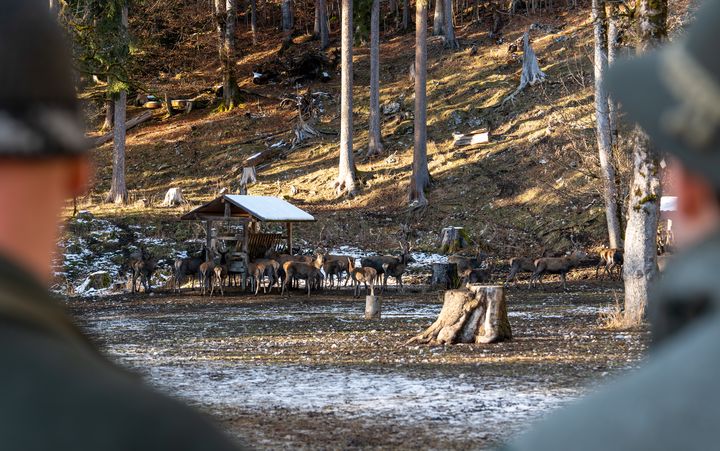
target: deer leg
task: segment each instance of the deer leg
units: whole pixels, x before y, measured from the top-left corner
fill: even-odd
[[[398,276],[396,279],[396,280],[399,284],[400,290],[400,292],[404,294],[404,287],[402,283],[402,276]]]
[[[567,291],[566,280],[566,275],[565,273],[561,273],[561,276],[563,288],[566,292]]]

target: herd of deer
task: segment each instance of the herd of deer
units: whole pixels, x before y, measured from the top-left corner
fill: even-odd
[[[374,289],[377,284],[384,293],[390,276],[395,279],[400,291],[404,292],[402,278],[409,263],[413,261],[407,241],[400,241],[401,256],[382,255],[363,257],[357,267],[354,256],[344,255],[333,255],[318,251],[314,256],[281,254],[269,250],[263,258],[250,261],[245,253],[235,253],[230,258],[228,250],[216,250],[208,259],[205,247],[198,255],[175,259],[173,285],[176,292],[190,278],[194,290],[196,280],[203,295],[213,296],[217,290],[223,296],[226,286],[239,286],[243,289],[250,289],[256,296],[262,286],[264,294],[276,287],[282,296],[301,280],[305,282],[308,297],[312,291],[325,287],[338,289],[351,282],[356,297],[360,295],[361,286],[365,286],[365,292],[374,295]],[[517,257],[511,259],[505,285],[517,286],[519,273],[530,273],[529,287],[544,286],[543,277],[547,274],[555,274],[560,276],[563,288],[566,289],[566,274],[586,260],[587,254],[581,251],[575,251],[566,256],[533,258]],[[456,264],[462,287],[467,283],[487,283],[491,281],[492,269],[486,254],[479,252],[474,258],[455,255],[448,257],[448,263]],[[147,293],[151,289],[150,280],[158,265],[157,260],[144,249],[130,261],[132,275],[132,293],[136,292],[139,281]],[[602,268],[603,276],[620,277],[623,260],[623,250],[606,248],[599,251],[599,262],[596,268],[596,278]]]
[[[308,297],[312,291],[325,287],[335,287],[339,289],[344,279],[344,286],[352,282],[355,296],[359,296],[360,286],[364,285],[366,292],[374,294],[375,285],[379,283],[383,292],[386,287],[388,279],[393,277],[403,291],[402,278],[408,263],[412,261],[408,242],[401,242],[402,253],[399,257],[391,256],[374,256],[362,258],[360,267],[356,267],[355,257],[345,255],[333,255],[320,251],[313,256],[282,254],[269,250],[263,258],[250,261],[246,253],[238,253],[231,259],[225,250],[217,251],[211,258],[205,259],[206,251],[205,247],[197,256],[176,259],[174,263],[174,285],[176,293],[189,277],[192,281],[192,290],[197,280],[203,296],[208,295],[213,296],[217,289],[224,296],[224,286],[234,285],[238,286],[237,276],[242,277],[241,289],[249,288],[257,295],[262,285],[264,293],[276,286],[281,295],[290,292],[290,288],[300,280],[305,281]],[[150,278],[142,276],[142,269],[147,256],[143,253],[143,258],[133,263],[133,293],[138,277],[144,281]]]

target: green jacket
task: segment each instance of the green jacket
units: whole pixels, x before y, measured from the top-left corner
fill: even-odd
[[[50,297],[47,290],[10,262],[0,259],[0,447],[3,451],[62,450],[125,450],[235,450],[240,449],[207,419],[181,403],[161,395],[144,385],[138,377],[114,365],[100,355],[71,322],[59,304]]]
[[[558,412],[510,444],[506,450],[581,450],[586,451],[629,450],[676,451],[717,449],[720,444],[720,317],[720,234],[678,259],[668,270],[656,290],[649,307],[650,321],[657,321],[653,328],[654,337],[661,341],[643,368],[619,380],[588,398]]]

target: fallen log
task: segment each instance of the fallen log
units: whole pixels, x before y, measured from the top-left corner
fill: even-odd
[[[131,119],[126,122],[126,131],[148,120],[153,117],[153,111],[147,111]],[[113,131],[99,137],[95,141],[95,147],[100,146],[112,140],[113,138]]]
[[[412,344],[449,345],[459,343],[474,343],[481,344],[494,343],[511,339],[512,335],[510,324],[508,319],[504,288],[500,286],[493,286],[469,284],[466,288],[446,291],[444,295],[444,303],[437,320],[425,331],[407,341],[406,344]]]
[[[459,147],[472,146],[489,142],[489,131],[481,131],[473,131],[467,134],[455,133],[453,135],[453,147]]]

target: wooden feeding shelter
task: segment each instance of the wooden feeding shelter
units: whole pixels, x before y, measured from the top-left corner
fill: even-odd
[[[286,252],[292,254],[293,234],[293,224],[299,222],[314,222],[315,218],[310,214],[282,199],[271,196],[233,195],[223,195],[202,206],[197,208],[182,216],[180,220],[197,221],[203,221],[206,234],[206,246],[208,250],[215,249],[218,241],[235,242],[235,251],[246,253],[250,259],[261,257],[269,250],[278,250],[286,246]],[[262,232],[262,224],[284,224],[284,232]]]

